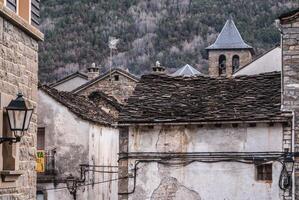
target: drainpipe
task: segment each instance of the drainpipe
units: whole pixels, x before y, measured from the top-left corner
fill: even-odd
[[[292,111],[293,118],[292,119],[292,141],[291,150],[293,154],[295,151],[295,113],[296,112]],[[295,200],[295,172],[296,170],[295,167],[292,173],[292,181],[293,179],[292,184],[292,200]],[[294,157],[293,158],[294,160]]]

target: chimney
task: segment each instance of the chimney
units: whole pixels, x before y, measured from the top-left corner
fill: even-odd
[[[161,66],[160,62],[158,61],[156,61],[156,63],[154,67],[152,68],[153,72],[153,73],[158,74],[164,74],[165,70],[165,67]]]
[[[88,80],[92,80],[99,76],[99,69],[100,68],[96,67],[95,63],[91,63],[93,64],[91,66],[87,68],[88,72]]]

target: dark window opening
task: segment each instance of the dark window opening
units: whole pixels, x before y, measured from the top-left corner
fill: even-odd
[[[11,10],[15,12],[17,11],[17,0],[6,0],[6,6]]]
[[[225,55],[220,55],[219,58],[219,73],[220,77],[221,75],[225,75],[226,73],[226,59]]]
[[[38,28],[40,23],[40,0],[31,0],[31,24],[36,27]]]
[[[36,196],[37,200],[45,200],[45,196],[44,192],[40,191],[37,191],[37,195]]]
[[[257,180],[268,181],[272,181],[272,164],[261,164],[256,166]]]
[[[239,68],[240,64],[240,60],[238,55],[234,55],[232,59],[233,72],[236,72]]]
[[[119,81],[119,75],[115,75],[114,78],[115,81]]]
[[[38,128],[37,135],[37,150],[45,150],[45,128]]]

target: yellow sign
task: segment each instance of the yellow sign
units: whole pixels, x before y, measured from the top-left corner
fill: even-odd
[[[36,171],[39,173],[45,172],[45,151],[39,150],[38,149],[37,154],[36,167]]]

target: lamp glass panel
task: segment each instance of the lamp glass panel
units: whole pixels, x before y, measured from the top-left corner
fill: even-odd
[[[34,110],[27,110],[27,113],[24,126],[24,131],[27,131],[29,127],[30,121],[33,111]]]
[[[288,172],[292,172],[293,170],[294,163],[292,162],[285,162],[286,169]]]
[[[21,130],[23,129],[23,125],[25,117],[25,115],[26,111],[22,110],[21,111],[17,110],[8,110],[8,115],[11,127],[12,132],[13,131],[17,130]]]

